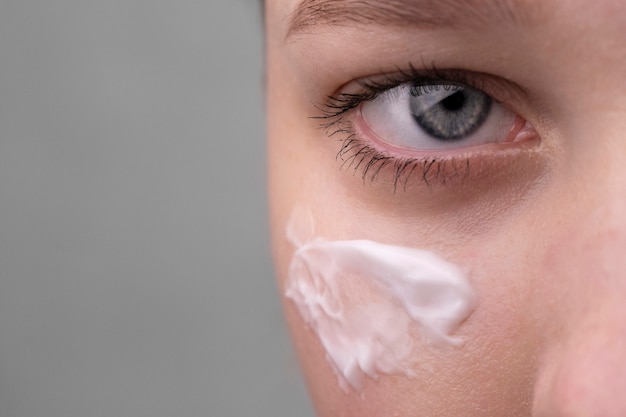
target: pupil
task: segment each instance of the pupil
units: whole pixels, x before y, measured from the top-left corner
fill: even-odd
[[[441,101],[441,105],[448,111],[456,111],[460,110],[463,106],[465,102],[465,96],[463,92],[459,91],[447,97]]]
[[[463,88],[456,91],[450,92],[446,91],[442,92],[436,90],[422,94],[414,95],[410,102],[410,108],[413,118],[422,130],[434,138],[441,141],[453,141],[465,139],[481,127],[490,113],[492,102],[490,97],[478,90],[467,88]]]

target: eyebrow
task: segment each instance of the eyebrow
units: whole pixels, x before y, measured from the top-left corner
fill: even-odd
[[[394,26],[411,26],[429,28],[448,27],[453,28],[500,24],[526,24],[538,18],[539,7],[542,0],[531,1],[509,0],[302,0],[296,8],[291,17],[287,37],[321,26],[357,26],[361,25]]]

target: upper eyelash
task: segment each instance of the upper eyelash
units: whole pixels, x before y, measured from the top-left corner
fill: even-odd
[[[362,90],[357,93],[343,93],[327,96],[325,103],[315,106],[322,114],[310,118],[322,120],[320,127],[329,129],[340,122],[346,114],[355,109],[363,102],[375,100],[380,94],[406,83],[416,83],[412,88],[412,93],[419,95],[441,88],[450,88],[462,85],[481,90],[480,79],[465,71],[453,70],[440,70],[433,63],[428,70],[418,70],[412,64],[408,64],[408,70],[399,69],[393,74],[383,76],[382,81],[366,80],[357,81]],[[329,136],[333,135],[339,132],[330,132]]]

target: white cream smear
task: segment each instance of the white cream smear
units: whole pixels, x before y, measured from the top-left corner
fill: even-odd
[[[379,373],[414,376],[413,369],[418,364],[417,339],[432,345],[460,346],[464,341],[451,335],[475,308],[476,297],[462,270],[429,251],[379,243],[368,240],[347,240],[331,241],[314,235],[312,217],[296,210],[288,226],[287,237],[296,248],[289,269],[286,296],[292,300],[308,325],[317,335],[327,354],[327,358],[338,377],[340,385],[347,393],[350,388],[360,390],[364,374],[376,379]]]

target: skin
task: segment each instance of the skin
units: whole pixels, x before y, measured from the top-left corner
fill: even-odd
[[[315,333],[308,329],[292,302],[285,299],[284,310],[316,410],[320,417],[441,416],[626,416],[626,149],[626,2],[615,0],[584,1],[530,0],[523,3],[542,6],[534,22],[522,25],[494,24],[468,28],[363,25],[315,26],[286,39],[290,15],[299,2],[295,0],[267,0],[266,9],[268,141],[272,244],[279,285],[283,293],[293,249],[284,234],[293,207],[306,207],[314,214],[317,235],[330,239],[364,239],[431,250],[466,269],[479,302],[475,311],[453,335],[466,341],[462,348],[440,349],[422,345],[415,379],[397,375],[382,375],[376,380],[366,377],[362,391],[345,394],[340,388]],[[330,138],[313,117],[320,114],[315,105],[358,79],[395,71],[399,67],[433,61],[440,67],[491,74],[504,87],[484,90],[533,126],[535,135],[522,141],[459,151],[471,162],[469,174],[460,176],[449,170],[438,176],[430,172],[425,183],[420,172],[394,191],[392,170],[383,169],[373,182],[336,158],[342,144],[340,136]]]

